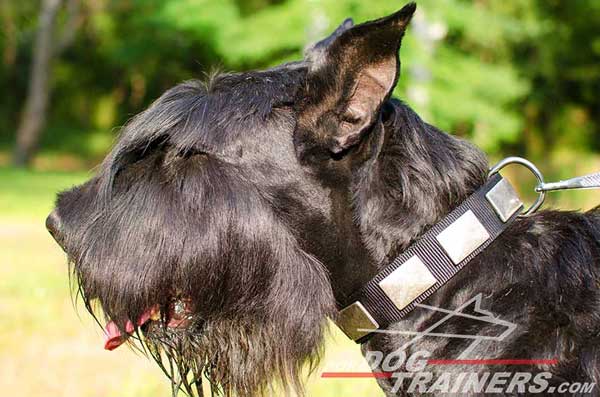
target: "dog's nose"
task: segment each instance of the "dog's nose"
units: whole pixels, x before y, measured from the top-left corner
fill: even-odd
[[[59,239],[59,235],[61,224],[59,216],[57,211],[55,208],[46,219],[46,227],[49,232],[56,241],[60,243]]]

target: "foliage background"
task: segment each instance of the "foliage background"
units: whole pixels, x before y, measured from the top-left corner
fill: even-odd
[[[156,371],[130,352],[103,353],[91,323],[82,315],[83,326],[78,323],[69,301],[64,258],[43,230],[43,217],[51,207],[55,192],[85,179],[109,149],[121,125],[174,84],[187,79],[202,78],[216,68],[227,71],[263,68],[300,57],[305,46],[328,33],[349,15],[358,23],[395,11],[404,4],[400,0],[80,0],[80,21],[72,43],[53,60],[50,78],[50,102],[38,152],[28,170],[11,169],[11,157],[28,86],[40,1],[6,0],[0,3],[0,149],[0,317],[0,386],[9,395],[161,395],[165,393]],[[402,77],[394,94],[415,108],[428,122],[478,143],[495,160],[507,154],[525,156],[538,163],[551,179],[600,170],[600,2],[592,0],[419,0],[419,8],[401,49]],[[316,378],[310,383],[311,396],[361,395],[378,390],[370,380],[338,382]],[[571,208],[588,208],[599,203],[597,192],[581,192],[553,195],[551,204]],[[358,358],[358,350],[334,332],[325,366]],[[519,170],[510,169],[527,193],[533,180]],[[57,30],[63,29],[69,15],[62,9],[57,18]]]

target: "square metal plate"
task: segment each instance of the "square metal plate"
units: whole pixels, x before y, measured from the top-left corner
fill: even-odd
[[[469,210],[456,220],[436,237],[440,244],[449,256],[453,263],[457,265],[480,246],[490,238],[490,235],[472,211]]]
[[[363,331],[359,331],[359,329],[367,329],[374,330],[379,328],[378,324],[360,302],[356,301],[343,309],[338,313],[338,317],[336,323],[339,328],[352,340],[357,340],[364,336],[368,335],[371,332]]]
[[[502,221],[503,222],[507,222],[513,214],[524,206],[511,184],[506,179],[502,179],[486,194],[486,198]]]
[[[438,281],[420,259],[415,255],[408,260],[379,283],[381,288],[395,305],[400,310],[408,305],[421,294],[426,291]]]

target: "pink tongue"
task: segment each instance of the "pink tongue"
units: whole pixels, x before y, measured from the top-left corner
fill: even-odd
[[[128,336],[134,331],[134,326],[129,319],[126,324],[126,330],[127,334],[123,335],[119,329],[115,322],[111,321],[106,324],[105,329],[105,340],[104,349],[111,351],[115,349],[125,342]]]
[[[122,334],[122,333],[114,321],[109,321],[105,327],[105,338],[104,349],[111,351],[115,349],[126,342],[127,338],[134,332],[135,328],[133,324],[130,320],[127,320],[125,327],[126,334]],[[140,317],[136,325],[141,326],[157,315],[159,311],[158,305],[155,305],[146,310]]]

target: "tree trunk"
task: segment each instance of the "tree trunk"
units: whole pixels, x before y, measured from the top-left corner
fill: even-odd
[[[49,81],[51,74],[52,61],[54,50],[54,37],[57,14],[61,4],[61,0],[42,0],[37,32],[34,45],[30,78],[28,92],[21,121],[16,134],[16,144],[13,161],[16,167],[24,167],[29,165],[37,149],[41,133],[46,121],[46,113],[49,94]]]
[[[17,46],[17,33],[15,23],[15,19],[13,6],[8,2],[2,2],[0,5],[0,12],[2,16],[2,33],[4,37],[4,47],[2,56],[4,65],[7,69],[12,68],[16,60]]]

